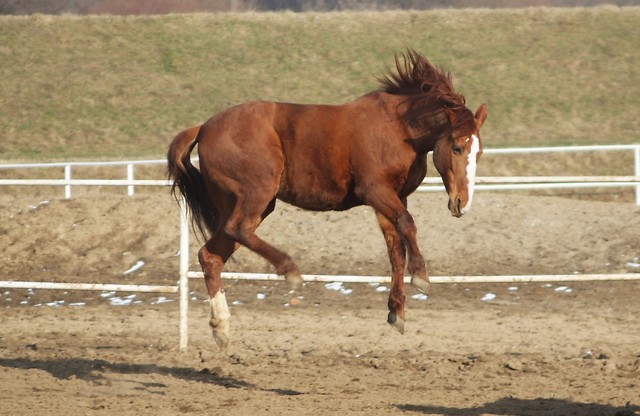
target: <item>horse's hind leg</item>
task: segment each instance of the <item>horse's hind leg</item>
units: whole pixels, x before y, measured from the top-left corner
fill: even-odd
[[[214,235],[200,250],[198,254],[199,261],[203,271],[206,285],[210,300],[211,315],[210,324],[213,336],[215,341],[221,350],[226,349],[229,341],[229,324],[230,314],[224,290],[222,286],[221,273],[224,265],[226,261],[237,248],[237,244],[223,232],[221,227]]]
[[[236,205],[231,215],[224,228],[225,232],[233,239],[261,256],[273,264],[276,269],[277,273],[283,275],[287,281],[294,289],[303,283],[300,273],[298,268],[290,256],[274,247],[263,240],[256,235],[255,231],[261,222],[273,209],[274,199],[261,200],[257,192],[252,192],[252,195],[238,195],[236,201]]]
[[[199,251],[198,256],[200,264],[204,273],[205,284],[210,298],[211,317],[210,322],[214,339],[221,350],[226,349],[229,341],[229,325],[230,313],[222,283],[221,275],[224,265],[230,256],[239,248],[239,244],[224,232],[223,226],[219,226],[213,236]],[[275,206],[275,198],[268,206],[261,216],[261,220],[263,219],[273,211]],[[227,220],[228,214],[222,208],[219,212],[220,217],[219,219],[221,225]],[[230,201],[221,196],[218,196],[218,202],[228,202]]]

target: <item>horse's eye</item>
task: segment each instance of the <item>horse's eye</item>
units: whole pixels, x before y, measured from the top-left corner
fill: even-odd
[[[454,154],[459,155],[463,152],[462,151],[461,147],[457,146],[458,145],[453,145],[453,150]]]

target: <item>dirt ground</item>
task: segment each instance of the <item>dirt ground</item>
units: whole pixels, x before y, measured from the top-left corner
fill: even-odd
[[[302,291],[292,294],[284,283],[226,281],[226,290],[232,313],[231,344],[225,353],[218,351],[207,328],[208,307],[203,282],[191,281],[188,352],[178,351],[178,308],[177,295],[0,289],[0,415],[175,414],[251,415],[262,414],[295,415],[525,415],[640,415],[640,281],[503,284],[437,284],[426,300],[408,288],[406,334],[400,335],[386,324],[387,285],[307,283]],[[415,194],[408,204],[419,228],[419,241],[432,275],[636,273],[640,265],[640,210],[632,203],[600,202],[507,193],[478,192],[472,211],[460,220],[448,215],[444,194]],[[174,284],[177,278],[178,210],[165,191],[147,191],[128,198],[117,190],[74,191],[73,200],[55,199],[61,189],[27,190],[6,188],[0,195],[0,280]],[[261,228],[260,235],[292,254],[304,273],[386,275],[389,269],[384,242],[369,208],[340,213],[307,213],[281,204]],[[236,271],[273,271],[264,261],[241,248],[226,269]],[[197,241],[192,238],[192,270],[196,270]]]

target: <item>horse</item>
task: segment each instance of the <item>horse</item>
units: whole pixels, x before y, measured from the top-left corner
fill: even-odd
[[[391,266],[391,287],[389,296],[387,322],[402,334],[405,329],[405,300],[404,277],[405,263],[413,285],[419,292],[428,293],[430,284],[424,260],[416,240],[416,225],[407,208],[407,198],[422,183],[427,171],[426,153],[433,152],[434,165],[441,176],[448,195],[448,208],[453,216],[460,217],[469,211],[473,200],[476,166],[484,148],[479,131],[487,116],[486,104],[480,105],[475,114],[465,106],[465,97],[454,90],[451,74],[431,64],[427,58],[412,49],[395,55],[395,72],[391,67],[379,78],[380,88],[343,105],[320,105],[259,101],[242,103],[214,115],[201,125],[180,132],[170,144],[167,155],[169,179],[173,180],[172,191],[177,200],[182,195],[191,213],[193,224],[207,240],[197,254],[210,300],[211,318],[209,323],[216,343],[222,351],[228,346],[230,314],[221,279],[224,264],[239,246],[243,245],[269,261],[294,289],[303,283],[300,271],[290,256],[256,235],[255,230],[274,209],[277,199],[309,211],[339,211],[366,204],[373,209],[386,243]],[[193,166],[189,158],[197,144],[200,169]]]

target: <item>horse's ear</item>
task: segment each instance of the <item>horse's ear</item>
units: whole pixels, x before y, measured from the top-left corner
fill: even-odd
[[[486,103],[484,103],[480,105],[480,106],[477,110],[474,117],[476,122],[476,125],[478,130],[481,128],[487,117],[487,108]]]
[[[447,107],[445,107],[445,110],[450,122],[452,127],[454,127],[456,122],[457,118],[455,111]]]

